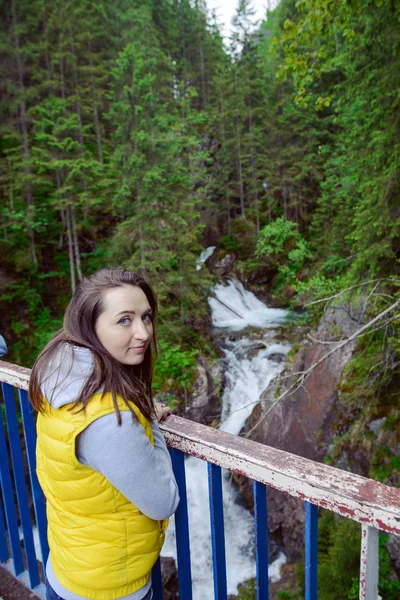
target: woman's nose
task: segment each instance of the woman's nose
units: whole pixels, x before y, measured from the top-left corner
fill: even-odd
[[[147,341],[149,337],[149,333],[146,328],[145,325],[141,319],[140,321],[134,322],[133,325],[133,335],[138,339],[145,341]]]

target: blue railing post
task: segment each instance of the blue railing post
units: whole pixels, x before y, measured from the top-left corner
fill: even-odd
[[[266,486],[262,483],[255,481],[253,483],[254,505],[255,538],[256,558],[256,580],[257,600],[268,600],[269,595],[268,582],[268,532],[267,513]]]
[[[6,562],[9,558],[9,553],[7,543],[4,516],[2,505],[2,500],[0,497],[0,562]],[[0,416],[1,419],[1,413]]]
[[[46,504],[44,495],[39,483],[36,472],[36,432],[33,414],[33,408],[28,399],[27,391],[19,389],[19,397],[23,422],[24,433],[29,471],[36,521],[38,530],[40,546],[42,558],[42,564],[46,566],[49,550],[47,535],[47,527]]]
[[[40,582],[33,536],[33,528],[30,513],[27,489],[25,478],[25,471],[21,447],[17,413],[13,387],[7,384],[2,384],[9,438],[16,491],[19,510],[24,540],[25,551],[31,587],[37,586]]]
[[[161,563],[160,556],[153,567],[152,572],[152,587],[154,598],[154,600],[163,600],[163,589],[162,582]]]
[[[19,534],[17,513],[14,501],[14,495],[10,471],[8,451],[7,449],[6,438],[3,420],[3,416],[1,413],[0,422],[0,479],[7,525],[7,529],[10,543],[14,571],[15,575],[21,574],[24,570],[22,551],[19,538]]]
[[[318,558],[318,507],[315,505],[305,501],[305,600],[317,600]]]
[[[226,560],[225,553],[224,523],[223,512],[222,484],[221,467],[208,462],[209,492],[211,532],[213,565],[214,585],[214,596],[215,600],[227,600]]]
[[[192,600],[192,580],[191,571],[190,546],[187,500],[186,481],[184,458],[184,453],[178,450],[171,448],[170,453],[174,472],[179,490],[180,500],[175,516],[176,540],[178,567],[178,577],[180,597],[186,600]]]

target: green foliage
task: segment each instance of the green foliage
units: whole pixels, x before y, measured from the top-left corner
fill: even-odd
[[[256,243],[257,235],[255,224],[251,221],[242,217],[238,217],[233,221],[232,226],[233,239],[237,242],[237,252],[240,259],[244,260],[249,259],[253,256]]]
[[[180,346],[166,342],[160,340],[159,345],[159,355],[156,361],[154,369],[153,387],[156,394],[162,392],[171,392],[180,396],[190,391],[193,383],[196,372],[196,359],[198,352],[197,350],[183,350]]]
[[[278,264],[279,277],[281,285],[291,283],[301,269],[305,261],[312,257],[311,251],[309,246],[299,233],[297,224],[291,221],[288,221],[281,217],[263,228],[258,239],[255,254],[259,258],[264,258],[273,264]]]
[[[251,579],[246,581],[238,586],[238,594],[233,598],[236,600],[256,600],[257,596],[256,587],[256,583],[255,579]]]
[[[318,597],[322,600],[335,600],[339,598],[346,600],[357,600],[359,593],[359,576],[361,529],[359,524],[348,519],[337,518],[334,514],[325,510],[319,519],[318,570]],[[397,579],[393,579],[388,552],[386,547],[388,536],[380,533],[379,542],[379,592],[385,600],[396,600],[400,589],[400,585]]]
[[[342,519],[337,520],[332,513],[325,512],[320,520],[321,528],[319,539],[324,540],[319,551],[319,561],[318,588],[319,596],[324,600],[333,600],[339,598],[353,600],[354,583],[358,588],[359,576],[361,533],[360,525],[354,521]]]
[[[301,239],[298,230],[297,224],[291,221],[288,221],[281,217],[265,227],[261,230],[259,238],[257,242],[256,255],[259,258],[271,255],[275,260],[284,258],[293,247],[297,247],[297,243]]]
[[[237,239],[231,235],[225,235],[220,238],[218,243],[220,248],[226,249],[229,252],[238,252],[239,248],[239,243]]]

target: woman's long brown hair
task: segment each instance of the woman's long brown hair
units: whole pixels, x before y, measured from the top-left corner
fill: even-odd
[[[147,282],[134,272],[123,269],[103,269],[82,280],[78,286],[66,310],[63,327],[45,347],[41,352],[33,366],[29,386],[29,396],[34,409],[44,413],[46,403],[41,390],[44,382],[49,375],[48,364],[61,350],[66,343],[71,345],[72,361],[74,360],[74,346],[85,347],[92,351],[94,359],[92,372],[84,384],[79,396],[73,404],[72,409],[84,410],[93,395],[101,388],[106,392],[111,392],[119,425],[122,421],[117,401],[119,395],[133,414],[132,402],[137,406],[145,417],[149,419],[154,416],[154,407],[151,388],[153,366],[152,351],[157,352],[155,327],[152,342],[147,348],[142,364],[135,366],[121,364],[110,355],[101,344],[95,332],[95,326],[98,318],[104,309],[103,302],[104,293],[109,289],[129,285],[136,286],[143,290],[151,307],[153,321],[157,313],[157,302],[153,291]]]

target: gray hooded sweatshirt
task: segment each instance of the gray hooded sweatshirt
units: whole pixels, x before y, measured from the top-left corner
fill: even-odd
[[[143,428],[129,411],[121,411],[122,424],[118,427],[116,415],[112,413],[101,417],[93,422],[77,437],[76,454],[79,461],[100,473],[130,501],[146,515],[155,520],[162,520],[168,518],[175,512],[179,502],[179,493],[173,472],[169,453],[163,436],[159,429],[157,421],[152,421],[151,425],[154,437],[154,448],[150,442]],[[90,350],[86,348],[74,347],[74,358],[70,344],[65,344],[60,351],[48,365],[41,392],[55,409],[75,401],[84,383],[93,369],[93,356]],[[46,567],[46,576],[51,586],[58,595],[65,600],[82,600],[83,597],[70,592],[59,583],[54,573],[50,554]],[[148,584],[136,592],[124,597],[123,600],[143,600],[152,584],[150,579]]]

